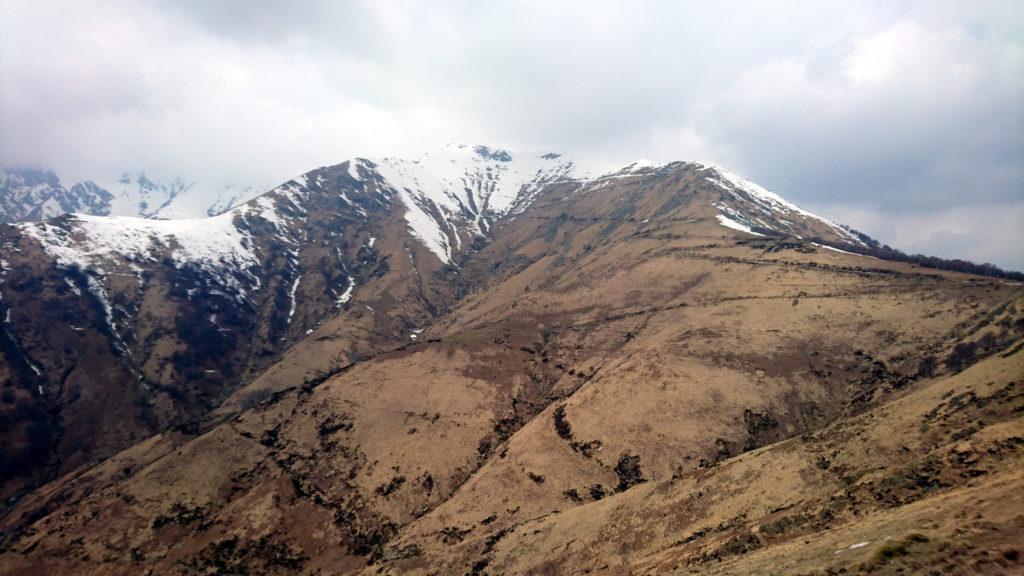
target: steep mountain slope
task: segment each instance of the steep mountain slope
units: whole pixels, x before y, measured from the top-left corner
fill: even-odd
[[[925,274],[895,264],[773,238],[760,239],[738,231],[738,242],[725,242],[709,223],[719,216],[704,203],[666,214],[662,206],[674,204],[670,191],[700,194],[705,183],[682,176],[662,176],[664,189],[649,178],[605,197],[595,194],[536,208],[532,225],[521,222],[496,233],[494,262],[523,261],[507,281],[463,302],[439,329],[452,336],[501,324],[503,318],[531,317],[545,334],[540,354],[586,381],[527,424],[440,507],[408,525],[391,545],[393,550],[420,550],[422,554],[386,566],[396,573],[467,571],[493,562],[492,573],[580,573],[585,570],[632,573],[642,555],[670,547],[702,530],[720,533],[688,548],[681,556],[703,574],[720,546],[720,556],[743,552],[744,531],[780,516],[768,516],[775,502],[729,517],[714,507],[730,493],[748,505],[769,488],[787,494],[781,508],[805,497],[804,488],[787,485],[780,491],[771,475],[755,481],[737,472],[719,493],[714,479],[693,491],[709,521],[695,510],[636,506],[651,494],[647,489],[621,506],[608,524],[601,505],[562,517],[558,514],[646,482],[703,477],[715,464],[757,447],[815,430],[835,420],[856,422],[857,415],[931,382],[925,375],[938,375],[936,358],[959,361],[957,341],[984,342],[987,353],[1005,349],[1014,360],[1000,368],[1002,383],[986,382],[977,398],[1001,391],[972,421],[954,420],[935,441],[944,451],[979,427],[996,422],[1010,436],[988,462],[993,472],[1019,471],[1019,464],[998,462],[1015,454],[1022,429],[1020,383],[1022,320],[1021,287],[994,282],[982,289],[966,277]],[[914,470],[908,466],[908,502],[933,488],[963,486],[974,474],[962,467],[914,487]],[[852,472],[882,466],[898,481],[888,451],[869,455]],[[1021,532],[1020,519],[1009,516],[1000,525]],[[554,386],[561,396],[575,384],[563,378]],[[817,530],[851,520],[846,518],[816,524]],[[748,537],[750,549],[773,542]],[[623,218],[599,218],[614,206]],[[536,239],[547,234],[552,240],[540,246]],[[665,564],[650,569],[650,573],[665,573]],[[835,493],[825,484],[823,501]],[[592,357],[586,350],[606,346]]]
[[[464,519],[443,518],[449,532],[466,533],[462,543],[447,547],[437,541],[437,532],[417,538],[422,548],[403,537],[392,545],[397,549],[420,549],[421,555],[385,565],[389,573],[443,572],[458,566],[499,574],[553,573],[706,574],[879,573],[1010,574],[1021,571],[1018,547],[1024,528],[1020,512],[1024,490],[1021,410],[1024,400],[1020,390],[1024,359],[1020,353],[992,358],[954,377],[929,381],[895,401],[857,416],[842,418],[824,428],[696,471],[668,476],[652,474],[649,481],[624,492],[575,507],[558,504],[518,524],[496,530],[480,524],[481,513]],[[550,472],[549,459],[537,474]],[[365,573],[382,573],[373,566]]]
[[[22,499],[2,523],[8,549],[0,558],[0,574],[51,571],[73,574],[236,572],[263,573],[660,573],[671,570],[807,572],[862,562],[942,564],[939,547],[952,534],[948,518],[967,510],[979,514],[959,552],[980,562],[988,542],[1003,545],[1021,532],[1020,518],[990,504],[976,506],[979,491],[1010,497],[1020,486],[1022,339],[1024,335],[1024,290],[1016,284],[857,256],[857,238],[717,168],[697,164],[637,165],[588,181],[559,178],[518,194],[532,200],[478,220],[479,196],[425,194],[406,199],[374,161],[359,161],[312,173],[299,185],[335,189],[329,178],[356,180],[432,217],[429,229],[408,209],[389,212],[395,224],[373,247],[404,237],[420,278],[453,287],[443,305],[401,326],[402,347],[310,375],[332,348],[329,319],[247,387],[211,422],[158,434],[91,469],[68,474]],[[832,550],[883,527],[900,547],[882,554],[878,535],[836,557]],[[352,304],[378,291],[357,277]],[[1017,562],[1011,553],[992,552],[991,564]],[[295,300],[297,308],[324,292],[315,288]],[[486,227],[489,242],[464,242]],[[257,223],[258,201],[241,220]],[[799,562],[779,569],[783,553]]]
[[[0,223],[39,221],[71,213],[101,216],[110,215],[165,219],[196,218],[216,215],[257,196],[266,189],[256,186],[225,186],[215,189],[209,189],[179,178],[164,183],[154,182],[143,172],[132,174],[126,173],[116,180],[97,182],[86,180],[65,188],[53,171],[27,169],[0,170]]]
[[[462,285],[452,259],[463,257],[484,239],[483,226],[503,212],[488,207],[495,192],[531,194],[537,184],[564,175],[572,164],[551,163],[558,171],[547,172],[543,158],[527,180],[517,171],[523,164],[485,149],[456,148],[446,151],[443,161],[385,161],[395,182],[386,179],[371,160],[360,160],[314,170],[246,204],[212,218],[168,221],[78,215],[0,229],[3,253],[0,313],[10,321],[3,328],[6,377],[15,394],[6,411],[10,434],[4,476],[31,470],[29,482],[106,456],[168,426],[198,418],[222,401],[226,394],[254,378],[296,342],[308,336],[306,350],[316,351],[316,361],[295,367],[298,379],[311,378],[411,340],[424,322],[456,300]],[[284,364],[262,378],[255,391],[241,397],[242,406],[257,401],[292,365]],[[23,482],[10,482],[0,492],[4,497],[18,490]],[[439,240],[449,247],[441,260],[434,253]]]
[[[546,184],[576,177],[573,163],[555,152],[514,158],[510,153],[481,146],[472,147],[462,144],[451,144],[416,161],[387,158],[369,165],[396,190],[406,208],[406,218],[412,232],[443,262],[452,262],[463,246],[485,236],[495,219],[520,212],[527,206]]]

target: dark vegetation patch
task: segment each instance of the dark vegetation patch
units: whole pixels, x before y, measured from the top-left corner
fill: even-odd
[[[489,559],[485,558],[474,563],[471,567],[470,576],[479,576],[485,573],[483,572],[489,564]]]
[[[369,563],[375,562],[391,551],[385,551],[385,545],[397,532],[397,526],[388,519],[375,513],[358,491],[347,490],[339,495],[321,488],[308,470],[311,465],[315,466],[317,455],[304,456],[293,453],[283,453],[288,443],[279,431],[279,427],[275,427],[264,433],[263,443],[270,448],[270,461],[278,467],[291,486],[293,498],[305,500],[329,514],[334,527],[339,533],[339,542],[351,555],[366,556]],[[365,465],[365,456],[360,453],[357,448],[345,445],[342,437],[335,437],[329,449],[346,456],[351,463],[347,476],[351,481]],[[386,498],[400,488],[407,480],[402,476],[396,476],[385,484],[376,488],[374,493]]]
[[[382,561],[393,561],[417,557],[422,555],[422,551],[418,545],[415,544],[411,544],[401,548],[391,548],[384,551],[379,559]]]
[[[325,437],[340,431],[351,431],[353,427],[353,422],[351,416],[341,413],[330,416],[318,425],[318,433],[320,437]]]
[[[773,537],[787,534],[805,525],[813,520],[813,517],[803,514],[793,514],[795,515],[784,516],[760,525],[758,533],[766,537]]]
[[[739,451],[734,448],[734,443],[724,438],[718,437],[714,441],[715,452],[709,457],[699,459],[699,468],[708,468],[716,466],[720,462],[731,457]]]
[[[946,363],[947,367],[955,372],[959,372],[972,364],[975,360],[979,347],[975,341],[957,343],[947,358]]]
[[[881,547],[872,555],[871,559],[861,565],[861,570],[868,573],[874,572],[883,568],[897,559],[911,555],[915,548],[919,548],[923,544],[930,542],[930,539],[922,534],[914,533],[899,541],[887,543]]]
[[[787,239],[774,237],[765,237],[763,238],[744,239],[737,242],[737,244],[751,247],[751,248],[763,250],[764,253],[775,253],[787,250],[792,250],[802,253],[815,253],[816,249],[801,241]]]
[[[838,244],[825,239],[817,238],[806,238],[810,241],[840,249],[876,257],[880,259],[911,263],[927,268],[959,272],[1019,281],[1024,281],[1024,273],[1004,270],[990,263],[977,264],[972,262],[959,259],[946,259],[920,254],[907,254],[899,250],[880,243],[869,236],[846,226],[842,226],[848,231],[855,235],[867,245],[857,246],[850,244]]]
[[[554,412],[554,424],[556,432],[561,439],[572,440],[572,430],[571,426],[565,417],[565,410],[564,406],[558,406]]]
[[[699,563],[705,563],[711,561],[719,561],[730,556],[741,555],[761,548],[763,544],[759,537],[748,530],[746,530],[732,537],[721,546],[713,551],[703,553],[699,558]]]
[[[180,502],[176,502],[171,508],[168,514],[161,514],[156,516],[152,522],[152,528],[157,529],[171,524],[184,525],[188,525],[196,522],[200,523],[197,529],[201,531],[206,529],[211,525],[206,518],[206,513],[203,507],[196,506],[191,508]]]
[[[866,486],[875,500],[887,506],[899,506],[916,501],[939,489],[951,486],[943,477],[944,467],[942,462],[934,458],[928,458],[923,461],[901,469],[875,483],[870,483]]]
[[[490,536],[485,540],[482,552],[486,554],[491,552],[496,544],[510,532],[511,532],[511,528],[503,528]]]
[[[743,526],[747,520],[745,513],[740,515],[726,520],[713,527],[705,527],[697,530],[674,544],[676,546],[684,545],[703,538],[709,535],[722,533],[730,530],[734,530],[738,527]]]
[[[60,434],[60,424],[47,409],[43,400],[33,389],[38,381],[33,373],[4,380],[0,394],[0,475],[0,481],[14,477],[25,470],[45,466],[50,459],[51,450]],[[0,359],[6,361],[11,358],[9,352],[15,349],[9,345],[13,343],[5,329],[0,329]]]
[[[1020,388],[1019,382],[1014,381],[986,396],[980,396],[972,390],[951,396],[924,415],[922,426],[926,427],[932,424],[949,424],[960,430],[966,429],[963,425],[965,420],[973,422],[978,421],[984,411],[992,415],[1011,416],[1022,410],[1021,401],[1024,397],[1024,392]]]
[[[883,360],[875,358],[871,354],[857,349],[854,354],[860,366],[860,378],[853,384],[852,391],[851,405],[858,410],[864,409],[873,401],[889,390],[900,390],[910,383],[910,379],[904,375],[891,369]]]
[[[214,370],[223,375],[233,376],[235,372],[235,355],[241,342],[251,331],[254,311],[249,304],[242,305],[220,290],[201,269],[186,264],[178,267],[168,259],[162,269],[169,295],[179,302],[174,319],[175,335],[186,346],[174,352],[170,359],[176,373],[182,381],[199,382],[207,379],[207,370]],[[188,295],[193,289],[202,294],[202,298],[192,298]],[[200,389],[197,392],[207,402],[212,402],[215,397],[206,398]]]
[[[748,451],[781,439],[779,432],[780,424],[776,418],[769,412],[761,413],[756,412],[748,408],[744,410],[743,416],[748,438],[743,450]]]
[[[299,390],[303,393],[309,393],[319,386],[335,376],[346,372],[352,369],[358,361],[353,361],[347,364],[334,364],[326,370],[317,370],[315,374],[304,377],[302,386]]]
[[[920,359],[917,370],[916,376],[920,378],[928,378],[934,376],[936,370],[938,366],[938,359],[933,355],[926,355]]]
[[[592,458],[594,454],[602,445],[601,440],[593,440],[585,442],[580,442],[574,439],[571,425],[566,417],[564,405],[556,408],[553,414],[554,425],[556,432],[561,439],[568,440],[571,448],[582,455],[587,458]]]
[[[453,526],[454,527],[446,527],[440,530],[438,533],[441,537],[443,542],[447,545],[453,545],[462,542],[466,535],[468,535],[472,530],[472,528],[461,529]]]
[[[397,490],[405,483],[406,479],[404,476],[396,476],[387,483],[381,486],[379,486],[375,489],[375,493],[384,497],[388,497]]]
[[[380,558],[384,551],[383,546],[388,541],[396,534],[398,528],[392,523],[386,522],[378,526],[361,529],[353,529],[351,533],[351,543],[349,547],[351,553],[362,556],[370,556],[369,562],[374,562]]]
[[[212,543],[190,560],[187,565],[201,573],[230,574],[240,574],[276,572],[277,569],[300,570],[308,558],[302,551],[273,540],[268,534],[256,540],[241,539],[237,536]]]
[[[616,492],[622,492],[636,485],[647,481],[644,477],[641,470],[640,457],[636,455],[632,455],[625,451],[620,457],[614,469],[619,479],[619,483],[616,487]]]

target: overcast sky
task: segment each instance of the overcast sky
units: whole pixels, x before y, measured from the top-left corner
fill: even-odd
[[[560,149],[599,169],[638,159],[711,161],[728,167],[802,205],[907,251],[963,258],[1024,270],[1024,2],[939,1],[911,2],[603,2],[598,0],[517,2],[357,2],[0,0],[0,165],[54,168],[66,182],[82,178],[109,179],[123,171],[144,169],[157,179],[179,176],[205,184],[244,183],[275,184],[307,170],[358,156],[416,156],[453,140],[524,151]]]

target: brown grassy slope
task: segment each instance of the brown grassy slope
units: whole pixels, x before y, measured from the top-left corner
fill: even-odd
[[[914,392],[861,415],[844,418],[822,429],[721,462],[717,466],[647,483],[606,499],[528,520],[488,542],[487,572],[498,574],[563,574],[586,573],[627,574],[752,574],[887,573],[935,570],[941,574],[1010,574],[1024,569],[1019,556],[1024,527],[1024,426],[1020,414],[1024,406],[1024,352],[993,357],[955,376],[923,382]],[[388,566],[393,572],[450,572],[461,551],[435,542],[419,558]],[[369,566],[367,574],[381,571]]]
[[[760,240],[739,247],[723,239],[730,234],[701,220],[701,205],[690,214],[663,222],[645,215],[620,222],[617,238],[603,237],[600,250],[586,247],[607,231],[609,223],[583,218],[557,218],[559,230],[541,247],[529,222],[517,246],[514,233],[500,237],[492,248],[508,250],[501,260],[523,262],[517,274],[466,301],[436,331],[451,336],[510,317],[532,317],[549,339],[549,360],[587,378],[586,385],[530,422],[449,501],[405,529],[395,547],[424,549],[425,566],[442,557],[464,571],[486,558],[496,538],[522,523],[596,499],[637,482],[685,474],[746,450],[813,429],[844,415],[853,414],[914,386],[921,358],[933,354],[944,358],[954,342],[977,331],[1004,331],[1003,346],[1020,339],[1020,288],[963,276],[923,274],[901,265],[831,252],[811,254],[790,249],[772,252],[780,242]],[[552,220],[534,213],[535,226],[548,226]],[[418,559],[398,564],[400,572],[418,565]],[[464,534],[456,543],[445,535]],[[642,229],[647,217],[654,230]]]
[[[20,495],[25,488],[109,456],[167,427],[200,419],[219,406],[218,420],[258,401],[267,394],[407,342],[410,328],[424,323],[455,300],[455,288],[441,263],[409,235],[400,204],[394,204],[376,181],[356,182],[345,164],[314,170],[301,189],[293,182],[232,211],[234,224],[248,231],[261,262],[250,270],[258,280],[240,300],[212,281],[207,271],[177,265],[167,258],[169,246],[155,247],[153,253],[125,259],[113,253],[97,265],[107,273],[92,280],[105,288],[114,318],[108,322],[103,304],[91,293],[87,273],[58,265],[32,236],[15,227],[0,225],[0,250],[5,264],[0,273],[0,317],[9,319],[0,336],[0,375],[10,401],[0,405],[0,502]],[[52,223],[66,228],[69,238],[82,240],[72,216]],[[260,215],[267,204],[277,206],[276,224]],[[348,303],[337,303],[352,278],[355,288]],[[283,354],[299,340],[308,354]],[[224,400],[259,376],[253,387]],[[297,287],[294,311],[289,292]]]
[[[47,514],[21,537],[0,564],[13,574],[50,568],[65,573],[135,573],[131,557],[157,568],[159,573],[189,572],[181,566],[258,565],[309,556],[301,565],[356,568],[403,524],[443,500],[477,467],[487,450],[485,443],[497,444],[496,421],[515,410],[512,397],[528,400],[535,385],[523,375],[533,360],[518,350],[487,350],[471,353],[457,346],[427,345],[414,354],[399,353],[364,363],[312,390],[287,393],[191,441],[158,437],[148,450],[133,449],[115,458],[117,470],[108,462],[85,477],[61,480],[39,491],[39,500],[26,501],[13,520],[25,520],[21,514]],[[543,367],[531,372],[543,376]]]
[[[957,341],[998,333],[986,354],[1020,343],[1021,288],[962,275],[922,273],[908,266],[825,251],[788,239],[753,238],[718,226],[702,183],[684,171],[655,180],[625,179],[570,198],[553,196],[505,225],[492,244],[462,270],[482,282],[482,288],[420,336],[425,342],[357,365],[313,387],[301,383],[195,439],[178,432],[158,437],[82,475],[61,478],[26,500],[4,523],[4,533],[16,535],[0,559],[0,574],[53,570],[68,574],[187,573],[212,570],[275,573],[352,572],[372,561],[371,570],[463,573],[490,561],[493,573],[537,567],[548,558],[567,570],[579,567],[546,549],[513,562],[529,526],[562,518],[580,518],[678,478],[685,483],[726,468],[742,453],[854,417],[935,382],[917,375],[920,358],[933,353],[943,360]],[[636,544],[628,533],[614,534],[601,545],[597,568],[616,565]],[[757,500],[758,491],[777,488],[743,481],[714,498]],[[685,539],[705,525],[680,521],[664,529],[665,538]],[[951,430],[968,431],[971,424],[951,420]],[[654,523],[641,513],[636,522]]]

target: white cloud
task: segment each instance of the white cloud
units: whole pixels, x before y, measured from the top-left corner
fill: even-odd
[[[351,2],[315,1],[280,3],[121,0],[97,2],[4,0],[0,32],[0,163],[52,166],[67,178],[104,177],[128,168],[201,180],[269,183],[356,155],[414,155],[453,140],[489,143],[521,150],[558,148],[604,168],[643,157],[659,160],[704,159],[730,166],[799,203],[858,205],[892,221],[947,210],[949,219],[1020,201],[1024,190],[1024,47],[1020,33],[1024,15],[1020,2],[928,2],[746,3],[573,1],[504,3]],[[948,242],[884,236],[894,227],[879,227],[881,239],[900,247],[944,254]],[[1005,266],[1017,261],[994,248],[989,259]],[[982,251],[990,246],[977,230],[965,232]]]
[[[845,223],[908,253],[939,254],[947,258],[957,258],[978,262],[996,263],[1014,270],[1024,270],[1024,225],[1024,201],[936,209],[912,213],[892,214],[878,208],[844,204],[812,205],[813,210],[822,215]]]

